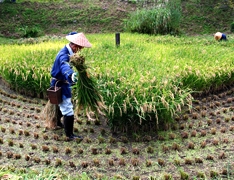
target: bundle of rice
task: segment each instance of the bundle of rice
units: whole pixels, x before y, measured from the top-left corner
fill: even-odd
[[[82,107],[83,107],[85,114],[89,119],[93,120],[90,115],[94,112],[97,119],[99,113],[104,114],[100,111],[104,109],[105,109],[104,102],[103,104],[103,99],[97,87],[97,83],[96,82],[87,72],[87,68],[88,68],[85,64],[85,58],[81,53],[77,53],[70,57],[70,62],[76,69],[78,73],[78,77],[77,75],[78,80],[74,86],[72,87],[76,90],[75,91],[74,99],[76,107],[78,110],[77,114],[78,114],[81,108]]]
[[[44,109],[41,114],[41,118],[45,120],[45,127],[48,129],[57,129],[57,116],[59,109],[58,105],[52,104],[48,101]]]

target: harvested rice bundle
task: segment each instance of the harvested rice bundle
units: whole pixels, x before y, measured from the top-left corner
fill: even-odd
[[[90,120],[95,120],[91,118],[90,114],[94,112],[97,119],[99,113],[102,114],[101,110],[105,109],[104,103],[103,102],[103,98],[100,93],[100,92],[97,87],[97,84],[94,78],[91,77],[87,72],[88,67],[85,63],[85,57],[79,52],[70,57],[70,62],[76,69],[78,73],[77,80],[76,84],[72,87],[76,89],[75,90],[74,100],[78,114],[82,106],[83,108],[85,113]]]
[[[41,113],[41,118],[45,120],[45,127],[49,129],[56,129],[57,127],[57,116],[59,109],[58,105],[53,104],[48,101],[44,109]]]

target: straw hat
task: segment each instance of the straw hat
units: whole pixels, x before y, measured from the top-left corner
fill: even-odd
[[[75,44],[83,47],[92,47],[91,43],[89,42],[83,33],[71,33],[67,35],[66,38],[66,39]]]
[[[220,40],[222,37],[222,33],[218,32],[214,35],[214,37],[216,40]]]

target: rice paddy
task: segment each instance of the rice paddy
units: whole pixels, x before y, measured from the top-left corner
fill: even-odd
[[[65,179],[73,179],[84,176],[91,179],[189,179],[232,178],[234,169],[232,149],[233,144],[234,116],[233,118],[234,102],[233,95],[234,91],[231,87],[233,82],[233,57],[232,38],[227,42],[215,42],[212,37],[187,37],[153,36],[134,34],[122,34],[120,47],[115,47],[113,34],[107,35],[87,35],[89,41],[93,44],[93,48],[83,50],[87,62],[92,68],[88,70],[96,79],[108,110],[105,116],[100,116],[98,120],[93,122],[81,114],[76,116],[74,132],[84,137],[83,141],[75,141],[69,142],[64,136],[63,130],[59,129],[54,131],[45,129],[44,122],[40,114],[45,106],[46,90],[50,85],[50,70],[57,52],[68,42],[64,40],[50,41],[37,44],[13,45],[1,45],[0,52],[4,55],[0,57],[1,69],[1,76],[16,92],[9,89],[2,83],[0,99],[2,106],[0,112],[1,119],[0,124],[1,131],[0,138],[0,164],[5,171],[10,170],[16,173],[33,171],[38,173],[44,171],[49,173],[53,167],[54,176],[59,176]],[[19,92],[27,95],[20,95]]]

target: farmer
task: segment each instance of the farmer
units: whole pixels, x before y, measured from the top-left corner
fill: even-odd
[[[217,32],[214,36],[215,40],[216,40],[223,41],[221,40],[227,41],[226,35],[220,32]]]
[[[58,113],[57,120],[57,125],[61,127],[63,127],[64,123],[64,128],[66,136],[71,140],[75,138],[79,138],[83,139],[82,137],[74,135],[73,133],[74,121],[74,116],[73,105],[71,101],[71,85],[77,81],[77,73],[74,72],[71,67],[67,62],[69,62],[71,56],[81,50],[85,47],[90,47],[92,46],[83,33],[79,33],[73,32],[71,33],[67,34],[66,39],[70,41],[70,43],[66,44],[64,48],[61,49],[57,55],[51,71],[51,75],[53,78],[51,83],[51,87],[54,87],[56,82],[58,83],[55,85],[62,88],[62,97],[63,101],[59,104],[59,108],[61,112]],[[63,120],[63,124],[61,122],[61,117],[64,116]]]

